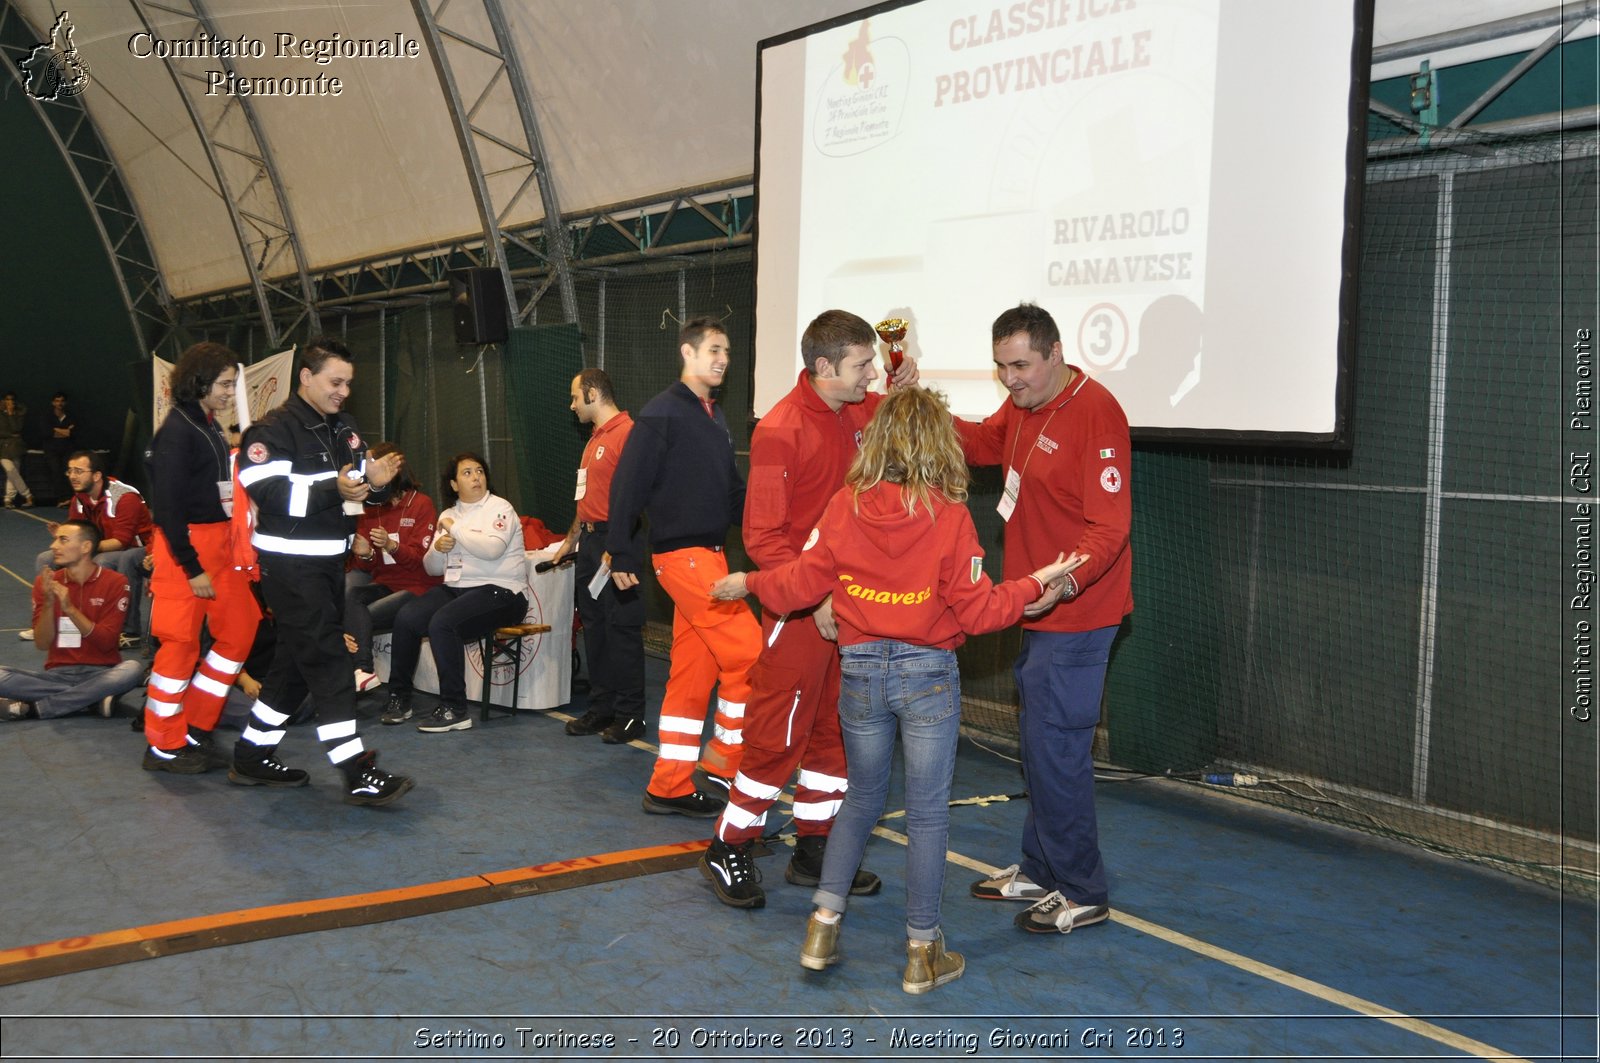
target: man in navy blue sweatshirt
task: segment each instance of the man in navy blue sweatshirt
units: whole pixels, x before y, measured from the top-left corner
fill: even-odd
[[[631,535],[642,513],[649,516],[650,561],[658,581],[675,603],[670,669],[660,718],[659,755],[642,803],[645,812],[709,818],[718,814],[726,801],[699,792],[692,781],[695,764],[726,787],[735,776],[742,748],[742,722],[751,686],[746,675],[761,651],[762,632],[747,604],[712,600],[709,587],[729,571],[723,549],[727,528],[741,523],[745,486],[737,469],[726,421],[712,394],[722,385],[729,361],[728,336],[715,318],[699,317],[686,322],[680,332],[681,380],[651,400],[639,411],[612,483],[607,539],[613,581],[620,591],[637,586],[645,562]],[[700,741],[712,686],[718,690],[714,735],[701,753]]]

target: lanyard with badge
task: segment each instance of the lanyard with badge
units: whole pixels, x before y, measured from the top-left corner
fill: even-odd
[[[393,565],[397,563],[394,554],[400,548],[400,530],[405,527],[408,512],[418,493],[416,489],[412,489],[405,495],[398,521],[397,531],[391,532],[384,530],[390,541],[388,547],[380,551],[382,563],[386,565]]]
[[[83,636],[77,626],[67,614],[64,605],[57,617],[57,629],[55,647],[59,649],[76,649],[82,646]],[[70,578],[68,584],[69,589],[68,602],[72,605],[70,590]]]
[[[197,423],[179,406],[173,407],[182,415],[187,422],[205,437],[217,455],[219,475],[216,484],[220,503],[225,515],[231,518],[233,504],[234,482],[229,470],[227,445],[214,421],[208,419],[206,427]]]
[[[464,556],[461,551],[459,541],[455,541],[446,557],[445,570],[443,577],[445,583],[450,584],[459,582],[463,575]],[[461,526],[468,516],[467,512],[459,505],[454,507],[457,514],[450,527],[444,534],[449,535],[454,541],[456,529]]]
[[[1022,429],[1020,425],[1017,435],[1013,440],[1011,454],[1007,462],[1007,472],[1000,500],[995,509],[1008,524],[1018,503],[1023,476],[1037,446],[1039,438],[1043,437],[1055,415],[1071,402],[1088,378],[1080,372],[1078,385],[1048,416],[1036,435],[1020,470],[1015,467],[1015,453],[1022,434]]]
[[[603,443],[597,444],[592,437],[588,447],[592,450],[592,455],[586,451],[585,456],[578,469],[574,501],[580,501],[586,497],[588,467],[591,462],[597,463],[604,457],[605,447]]]

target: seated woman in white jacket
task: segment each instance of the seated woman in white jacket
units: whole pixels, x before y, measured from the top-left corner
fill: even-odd
[[[521,622],[527,611],[525,555],[520,519],[508,501],[492,493],[487,464],[477,453],[465,452],[449,461],[444,500],[451,505],[438,516],[436,534],[424,558],[425,571],[443,577],[443,584],[407,602],[396,616],[393,627],[388,704],[381,719],[384,724],[398,724],[409,718],[413,676],[425,636],[429,641],[439,679],[439,705],[418,730],[431,733],[469,729],[473,722],[466,708],[464,647],[498,627]]]

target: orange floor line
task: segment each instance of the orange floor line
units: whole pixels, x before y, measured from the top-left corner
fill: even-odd
[[[594,855],[454,879],[371,892],[230,911],[72,937],[0,950],[0,985],[190,951],[324,929],[360,925],[461,908],[521,896],[689,867],[709,841],[697,840]]]

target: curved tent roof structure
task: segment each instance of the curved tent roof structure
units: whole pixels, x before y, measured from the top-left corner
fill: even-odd
[[[75,42],[93,77],[82,98],[137,208],[166,289],[178,302],[250,286],[252,255],[265,276],[292,277],[296,265],[278,228],[290,228],[308,271],[480,238],[484,232],[446,94],[429,57],[417,8],[394,0],[379,4],[332,1],[281,8],[230,0],[200,4],[215,39],[200,39],[187,2],[101,1],[71,10]],[[750,174],[753,160],[756,44],[764,38],[856,10],[860,0],[548,0],[502,6],[542,137],[547,176],[563,210],[587,210]],[[460,96],[485,138],[480,163],[503,229],[538,224],[546,211],[525,161],[495,142],[520,143],[519,116],[512,96],[491,83],[496,66],[473,67],[469,46],[453,64]],[[186,78],[215,106],[231,77],[285,91],[282,80],[320,78],[320,93],[248,97],[258,140],[276,178],[286,220],[250,203],[270,195],[236,141],[212,148],[241,189],[238,231],[197,125],[220,123],[216,111],[188,111],[177,83]],[[1374,48],[1546,8],[1548,0],[1477,0],[1449,5],[1413,0],[1377,0]],[[438,14],[449,41],[490,35],[483,3],[454,0]],[[378,41],[402,51],[399,58],[314,57],[320,42]],[[29,26],[44,35],[58,14],[52,0],[11,0]],[[1545,31],[1478,44],[1472,58],[1533,47]],[[215,53],[242,40],[248,53],[221,61]],[[213,54],[192,55],[198,41]]]

